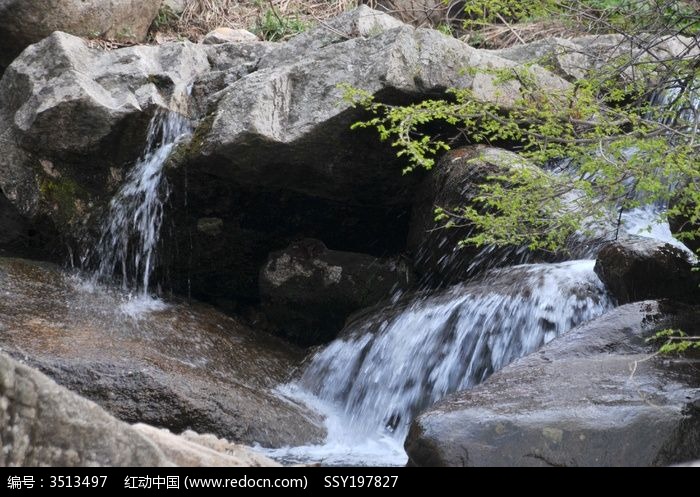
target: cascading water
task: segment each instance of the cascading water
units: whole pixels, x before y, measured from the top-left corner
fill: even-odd
[[[163,177],[163,167],[174,146],[191,135],[192,129],[191,123],[185,116],[172,111],[158,110],[149,123],[145,151],[128,175],[125,182],[111,201],[101,229],[101,234],[92,255],[97,261],[96,278],[109,280],[116,274],[120,275],[124,288],[139,288],[144,295],[148,295],[155,262],[155,255],[163,219],[163,208],[169,192]]]
[[[293,395],[313,404],[325,411],[330,418],[328,445],[318,448],[299,448],[270,452],[274,456],[289,460],[323,458],[326,464],[402,464],[406,460],[400,446],[416,413],[449,393],[471,387],[515,359],[533,351],[550,340],[579,324],[599,316],[612,306],[603,286],[593,271],[594,260],[549,264],[524,265],[492,271],[486,278],[460,285],[434,296],[419,298],[401,306],[384,309],[350,326],[341,337],[316,354],[296,384],[286,390]]]
[[[598,316],[611,306],[602,285],[593,272],[593,261],[576,261],[558,264],[540,264],[521,266],[495,271],[484,280],[455,287],[440,295],[413,302],[393,316],[382,313],[351,328],[345,337],[336,341],[317,355],[300,380],[302,385],[323,399],[341,403],[356,432],[369,433],[378,429],[405,435],[408,424],[417,411],[454,391],[471,387],[515,359],[533,351],[570,328]]]
[[[405,464],[406,458],[402,445],[412,419],[421,410],[452,392],[471,387],[514,360],[534,351],[545,343],[574,327],[607,312],[613,304],[593,269],[595,261],[590,259],[552,264],[527,264],[488,271],[484,277],[428,297],[420,296],[408,302],[380,310],[351,324],[340,337],[314,355],[298,380],[281,388],[282,393],[313,406],[327,416],[328,437],[325,445],[268,450],[268,455],[287,462],[319,461],[331,465]],[[658,207],[650,206],[627,212],[622,217],[619,236],[647,236],[682,247],[672,236],[667,223],[660,221]],[[599,243],[580,249],[594,256]]]

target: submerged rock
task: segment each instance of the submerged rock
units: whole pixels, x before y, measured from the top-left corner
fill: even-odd
[[[283,382],[304,355],[288,344],[255,332],[234,319],[222,315],[204,305],[164,304],[144,298],[128,298],[119,292],[96,288],[65,274],[55,266],[15,259],[0,259],[0,285],[5,293],[0,305],[0,346],[10,354],[41,370],[62,385],[96,402],[116,417],[129,422],[142,422],[179,432],[190,429],[245,443],[259,443],[265,446],[296,445],[320,440],[324,433],[317,418],[304,408],[288,402],[271,390]]]
[[[311,345],[330,341],[341,329],[347,317],[353,312],[376,304],[409,288],[413,279],[407,264],[400,260],[383,260],[364,254],[328,250],[321,241],[307,239],[293,244],[285,250],[270,254],[267,262],[260,272],[260,282],[263,310],[283,335],[302,345]]]
[[[700,308],[652,301],[622,306],[554,340],[536,353],[514,362],[477,387],[451,396],[426,410],[414,421],[405,445],[411,464],[421,466],[642,466],[665,465],[696,459],[700,454],[700,379],[697,359],[651,356],[657,347],[644,341],[655,332],[670,327],[683,329],[690,334],[699,334]]]
[[[692,270],[693,266],[689,260],[689,254],[681,249],[660,241],[648,238],[634,237],[608,243],[601,248],[596,262],[595,271],[619,304],[654,298],[665,298],[693,302],[700,296],[700,279]]]
[[[212,436],[204,436],[191,432],[178,435],[143,424],[132,426],[116,419],[94,403],[67,390],[36,370],[14,360],[0,351],[0,445],[4,448],[0,453],[0,466],[130,466],[275,466],[275,462],[244,447],[229,443]]]

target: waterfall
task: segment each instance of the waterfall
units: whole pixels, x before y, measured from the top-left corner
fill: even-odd
[[[578,325],[602,314],[613,306],[603,286],[593,271],[594,261],[585,260],[551,264],[529,264],[491,271],[487,277],[457,286],[438,294],[414,299],[402,305],[385,308],[348,326],[341,336],[316,354],[292,388],[293,395],[321,406],[330,416],[342,419],[342,430],[329,429],[329,445],[356,447],[391,439],[395,447],[403,442],[412,419],[419,411],[452,392],[471,387],[514,360],[534,351],[545,343]],[[332,450],[325,462],[348,463],[347,453],[338,460]],[[306,453],[318,456],[318,452],[308,449],[296,450],[296,456]],[[295,458],[292,450],[291,455],[278,453],[272,455]],[[372,464],[371,460],[363,459],[362,464]],[[392,461],[402,463],[400,455]]]
[[[163,167],[174,146],[180,141],[190,136],[192,129],[191,123],[185,116],[172,111],[158,110],[149,123],[145,150],[127,176],[124,183],[111,201],[101,227],[101,233],[92,255],[98,262],[96,278],[109,280],[116,274],[120,275],[124,287],[139,289],[147,296],[149,289],[163,217],[163,209],[169,193],[168,186],[163,176]]]
[[[405,436],[409,422],[417,412],[451,392],[471,387],[515,359],[531,352],[572,327],[598,316],[611,306],[602,285],[593,272],[593,261],[576,261],[558,264],[540,264],[520,266],[494,272],[485,280],[457,286],[442,294],[413,302],[399,313],[387,316],[385,311],[347,330],[344,337],[334,342],[315,357],[300,380],[300,384],[323,399],[340,403],[356,431],[367,433],[377,430],[388,430]]]
[[[595,261],[588,259],[556,263],[526,264],[487,271],[484,276],[434,294],[423,294],[362,316],[350,323],[337,339],[314,354],[297,380],[280,388],[285,395],[314,407],[327,416],[328,437],[324,445],[268,450],[269,455],[286,462],[320,461],[329,465],[403,465],[407,459],[402,446],[412,419],[423,409],[453,392],[470,388],[516,359],[530,353],[574,327],[601,315],[614,306],[593,269]],[[668,224],[660,220],[658,206],[649,206],[624,213],[621,229],[622,235],[647,236],[683,247],[671,234]],[[594,257],[598,243],[587,248]]]

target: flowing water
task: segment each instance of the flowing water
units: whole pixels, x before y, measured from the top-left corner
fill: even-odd
[[[297,380],[281,388],[280,392],[314,407],[326,416],[328,435],[325,445],[267,450],[268,455],[285,462],[319,461],[328,465],[404,465],[407,458],[402,446],[411,421],[418,412],[450,393],[476,385],[512,361],[534,351],[552,339],[612,308],[613,304],[593,269],[595,260],[589,259],[552,264],[527,264],[488,271],[486,276],[429,296],[419,295],[408,301],[366,315],[350,324],[337,339],[316,353]],[[687,249],[672,237],[668,224],[660,220],[658,208],[648,207],[624,213],[620,234],[655,238]]]
[[[129,173],[123,185],[111,201],[102,225],[99,240],[91,255],[97,262],[96,278],[109,281],[116,274],[120,277],[124,288],[139,289],[143,296],[148,296],[163,218],[163,209],[169,193],[167,184],[163,176],[163,167],[175,145],[192,134],[192,124],[186,117],[173,111],[159,110],[155,114],[148,126],[145,151]]]
[[[471,387],[514,360],[525,355],[572,328],[605,313],[613,304],[593,270],[593,259],[550,264],[527,264],[491,270],[475,279],[443,291],[405,298],[391,306],[366,313],[348,326],[335,341],[315,353],[295,382],[279,387],[279,393],[308,404],[325,415],[328,433],[325,445],[266,450],[268,454],[286,462],[320,461],[325,464],[360,465],[404,464],[407,458],[402,446],[413,417],[423,409],[453,392]],[[162,306],[149,295],[168,188],[163,176],[163,167],[175,144],[191,135],[191,123],[179,113],[159,111],[150,122],[145,150],[110,204],[92,259],[98,261],[97,279],[107,280],[118,274],[125,288],[139,290],[140,298],[123,304],[125,313],[137,315]],[[654,237],[682,246],[672,238],[667,224],[658,221],[654,207],[624,213],[622,220],[625,233]],[[596,248],[591,244],[583,256],[594,257]]]
[[[579,324],[599,316],[613,306],[603,286],[593,271],[594,260],[586,260],[552,264],[522,265],[493,271],[485,278],[457,286],[436,295],[419,297],[400,306],[383,309],[350,325],[339,338],[317,353],[296,383],[286,388],[286,392],[323,410],[329,419],[329,438],[326,446],[274,451],[270,454],[288,461],[300,461],[321,457],[325,464],[403,464],[406,457],[401,448],[412,418],[421,410],[452,392],[473,386],[515,359],[535,350],[550,340]]]

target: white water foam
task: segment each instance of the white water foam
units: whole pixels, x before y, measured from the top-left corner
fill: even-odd
[[[682,250],[690,255],[694,258],[695,254],[682,243],[673,237],[668,221],[662,218],[658,207],[653,205],[646,205],[623,213],[621,221],[624,231],[629,234],[654,239],[668,243]]]
[[[586,260],[552,264],[530,264],[492,271],[487,278],[455,287],[438,295],[416,299],[400,308],[389,307],[351,325],[341,336],[316,354],[298,381],[282,390],[286,394],[315,408],[326,415],[328,435],[325,445],[278,449],[267,453],[285,462],[316,461],[332,465],[356,465],[403,464],[407,460],[402,445],[413,417],[421,410],[452,392],[473,386],[512,361],[535,350],[550,340],[579,324],[601,315],[613,305],[593,270],[594,261]]]
[[[278,387],[277,393],[303,403],[324,416],[327,433],[327,441],[321,445],[310,445],[272,449],[258,447],[264,454],[285,464],[291,465],[312,462],[319,463],[325,466],[403,466],[407,461],[407,456],[403,448],[403,441],[392,434],[379,432],[359,438],[351,421],[339,407],[333,403],[322,400],[302,388],[297,384],[289,384]]]

